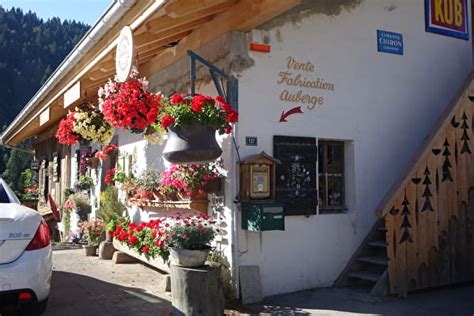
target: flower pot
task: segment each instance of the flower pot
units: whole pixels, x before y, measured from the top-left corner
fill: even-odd
[[[176,127],[172,126],[168,127],[168,137],[167,142],[163,151],[163,155],[165,159],[172,163],[178,164],[189,163],[203,163],[215,160],[223,153],[217,142],[215,136],[215,129],[208,126],[196,125],[185,125]]]
[[[170,254],[169,259],[171,264],[184,267],[196,267],[203,266],[208,256],[210,249],[202,250],[191,250],[187,249],[175,248],[170,247],[169,250]]]
[[[96,169],[99,165],[100,164],[100,160],[98,158],[92,157],[88,159],[88,163],[89,167],[93,168],[91,169]]]
[[[97,246],[95,245],[85,245],[82,247],[86,250],[85,251],[86,256],[96,256],[97,252]]]

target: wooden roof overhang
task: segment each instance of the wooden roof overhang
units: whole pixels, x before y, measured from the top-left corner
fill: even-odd
[[[195,50],[218,37],[230,31],[239,31],[246,32],[297,5],[302,0],[168,0],[138,0],[126,13],[63,78],[56,83],[51,91],[34,105],[32,111],[23,117],[17,118],[18,122],[9,127],[7,134],[2,135],[3,142],[7,144],[15,144],[30,137],[41,134],[52,135],[59,120],[65,116],[68,110],[82,101],[85,95],[94,102],[99,87],[115,74],[115,53],[116,41],[123,26],[129,25],[133,31],[136,50],[136,59],[142,76],[148,76],[168,66],[186,56],[187,49]],[[79,92],[81,97],[70,104],[65,99],[65,94],[73,89]],[[41,121],[40,118],[45,111],[49,111],[49,115],[43,114]]]

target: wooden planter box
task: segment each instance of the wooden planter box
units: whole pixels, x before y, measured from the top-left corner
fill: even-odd
[[[203,214],[207,214],[208,208],[208,200],[193,200],[171,201],[151,201],[153,200],[146,201],[142,201],[131,199],[128,201],[132,204],[142,207],[148,207],[160,210],[167,211],[176,211],[185,210],[192,211],[190,210],[196,211]]]
[[[160,257],[152,258],[148,259],[145,255],[139,253],[133,249],[130,248],[119,241],[115,238],[113,240],[113,245],[116,250],[120,251],[145,263],[159,270],[169,274],[170,273],[170,269],[169,262],[165,261]]]

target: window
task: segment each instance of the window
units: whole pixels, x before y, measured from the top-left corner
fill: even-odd
[[[282,162],[276,165],[276,200],[283,204],[285,215],[305,215],[324,214],[340,213],[346,211],[345,172],[345,141],[318,139],[311,137],[274,136],[273,141],[274,148],[273,155]],[[351,150],[347,155],[351,158]],[[351,174],[349,171],[349,179]]]
[[[336,213],[345,210],[345,194],[344,190],[345,186],[344,175],[344,141],[338,141],[318,140],[318,154],[319,200],[319,214]]]

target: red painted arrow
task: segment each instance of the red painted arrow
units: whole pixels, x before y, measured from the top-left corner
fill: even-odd
[[[294,114],[296,114],[300,113],[302,114],[305,113],[301,110],[301,106],[297,106],[299,107],[295,107],[289,110],[285,113],[285,111],[282,112],[281,117],[279,121],[280,122],[287,122],[286,118],[291,115]]]

